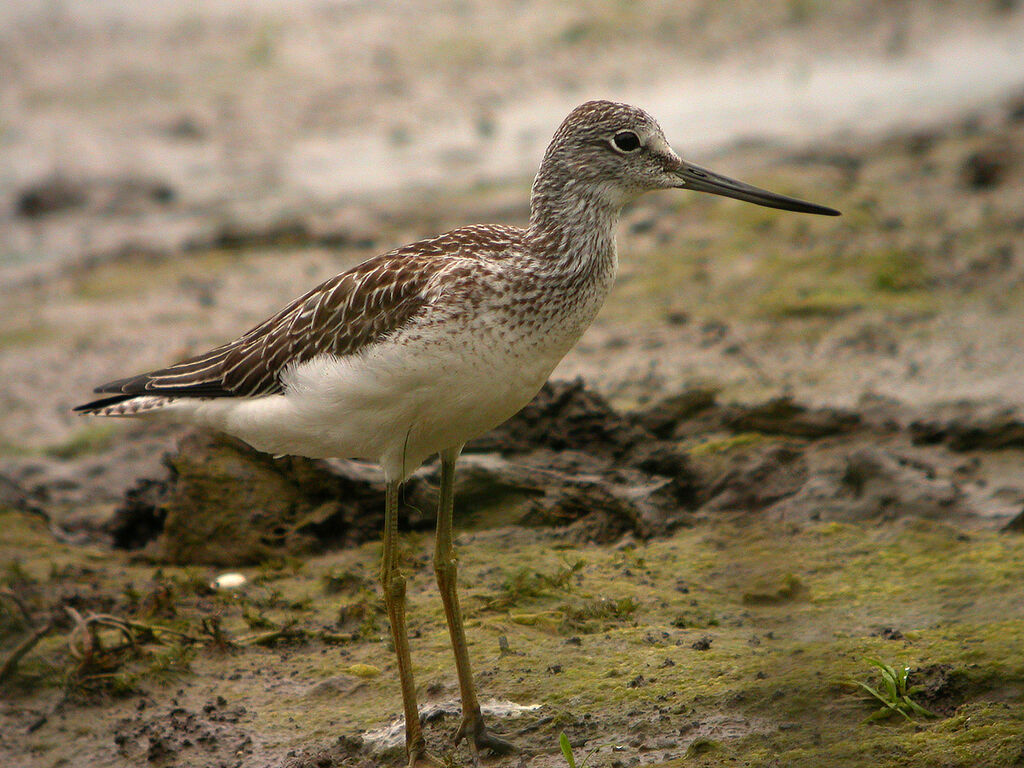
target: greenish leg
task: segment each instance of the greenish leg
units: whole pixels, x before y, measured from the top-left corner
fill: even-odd
[[[454,472],[458,449],[441,452],[442,467],[440,497],[437,518],[437,526],[434,568],[445,612],[453,647],[463,707],[463,718],[455,737],[456,745],[465,737],[476,762],[478,750],[486,748],[497,754],[506,754],[517,750],[515,746],[488,733],[484,725],[473,679],[457,590],[457,561],[454,550],[452,535],[452,525],[454,494]]]
[[[380,575],[385,605],[388,615],[398,663],[406,727],[406,741],[409,768],[418,768],[425,765],[441,765],[438,761],[426,753],[426,747],[419,720],[414,679],[406,625],[406,580],[398,565],[397,523],[399,482],[387,484],[386,495],[385,524],[383,538],[383,552]]]

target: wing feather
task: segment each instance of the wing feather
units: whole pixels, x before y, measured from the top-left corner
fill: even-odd
[[[94,391],[108,396],[73,409],[85,413],[142,395],[173,397],[255,397],[283,392],[283,374],[292,366],[326,353],[342,357],[353,354],[399,331],[441,296],[445,273],[460,282],[486,262],[497,262],[521,248],[522,229],[498,226],[467,227],[378,256],[320,284],[233,341],[165,368],[106,383]]]
[[[433,301],[438,293],[430,288],[432,278],[446,267],[446,260],[412,258],[400,260],[389,254],[370,260],[321,284],[236,340],[166,368],[103,384],[95,392],[128,397],[143,395],[210,397],[252,397],[283,392],[282,376],[288,367],[325,353],[344,357],[382,340],[401,328]],[[92,402],[75,410],[89,410]]]

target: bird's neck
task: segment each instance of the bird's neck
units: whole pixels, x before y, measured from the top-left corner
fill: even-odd
[[[533,186],[530,222],[527,232],[532,252],[549,267],[561,271],[575,271],[579,269],[600,271],[604,268],[615,269],[615,231],[622,205],[611,187],[580,182],[566,174],[551,173],[543,166]]]

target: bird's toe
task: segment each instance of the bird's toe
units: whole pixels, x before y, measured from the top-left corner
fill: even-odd
[[[490,733],[480,717],[474,718],[464,718],[455,736],[455,744],[459,743],[464,737],[467,741],[474,759],[474,763],[477,764],[479,753],[483,750],[488,750],[495,755],[504,755],[511,754],[521,751],[517,746]]]
[[[446,764],[441,759],[424,749],[416,753],[410,755],[407,768],[442,768]]]

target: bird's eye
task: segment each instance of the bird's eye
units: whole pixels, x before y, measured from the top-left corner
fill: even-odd
[[[634,132],[628,131],[623,131],[618,133],[613,137],[612,142],[614,148],[622,152],[632,152],[636,150],[640,147],[640,141],[638,136]]]

